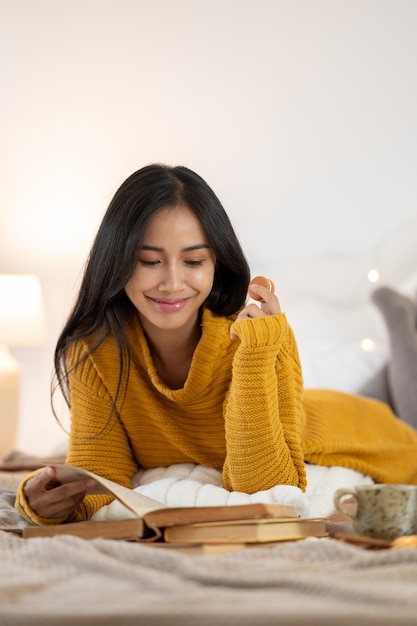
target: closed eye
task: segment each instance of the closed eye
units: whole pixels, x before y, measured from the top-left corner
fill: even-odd
[[[187,265],[194,266],[201,266],[203,264],[203,260],[187,260],[186,263]]]
[[[144,266],[151,267],[155,266],[161,262],[159,260],[149,261],[140,259],[139,262],[140,264]]]

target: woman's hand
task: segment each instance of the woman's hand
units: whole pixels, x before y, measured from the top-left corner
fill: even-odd
[[[96,486],[96,480],[88,478],[63,484],[57,480],[56,473],[53,467],[48,467],[28,481],[24,487],[24,492],[31,508],[40,517],[56,519],[66,517],[72,513],[84,498],[89,488]]]
[[[265,287],[259,284],[251,284],[251,289],[258,294],[261,300],[260,300],[259,304],[251,303],[246,306],[237,316],[237,320],[244,319],[250,319],[257,318],[269,315],[281,314],[281,308],[277,296]],[[237,339],[236,335],[232,334],[230,339]]]
[[[253,303],[246,306],[240,313],[236,319],[246,319],[268,315],[274,315],[282,313],[279,301],[277,297],[273,292],[262,285],[261,284],[251,283],[250,289],[259,295],[260,301],[260,305]]]

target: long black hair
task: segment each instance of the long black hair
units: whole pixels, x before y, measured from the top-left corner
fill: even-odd
[[[237,237],[222,205],[215,193],[199,175],[184,166],[173,167],[161,164],[152,164],[140,169],[129,176],[116,192],[108,207],[94,240],[86,266],[76,302],[58,339],[54,355],[55,387],[59,386],[68,405],[70,401],[66,355],[69,346],[82,339],[94,336],[95,340],[89,349],[91,354],[111,334],[114,338],[119,354],[119,380],[116,395],[117,399],[125,371],[129,371],[130,360],[126,321],[134,309],[124,290],[136,266],[137,254],[151,220],[158,211],[166,207],[184,205],[194,212],[206,234],[208,242],[216,257],[216,265],[212,289],[205,304],[214,314],[228,316],[238,311],[245,304],[250,276],[249,267]]]

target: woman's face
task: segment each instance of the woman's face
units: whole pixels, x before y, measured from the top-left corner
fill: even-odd
[[[199,221],[191,210],[183,205],[162,209],[154,216],[146,232],[142,246],[138,251],[137,265],[125,288],[127,295],[136,308],[145,331],[149,333],[156,329],[163,330],[175,330],[193,325],[197,322],[199,309],[208,297],[213,285],[216,259],[214,253],[208,244],[206,235]]]

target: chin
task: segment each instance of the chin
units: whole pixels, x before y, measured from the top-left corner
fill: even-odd
[[[146,315],[139,313],[142,323],[145,327],[150,325],[157,329],[162,331],[179,330],[190,325],[195,324],[198,319],[199,309],[191,315],[185,315],[180,313],[176,314]]]

